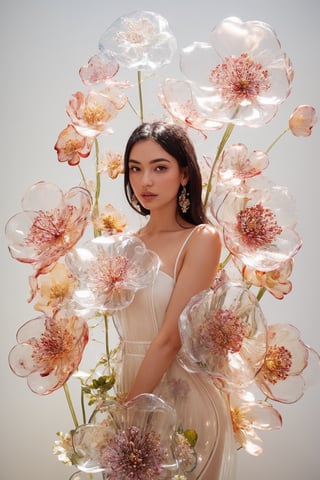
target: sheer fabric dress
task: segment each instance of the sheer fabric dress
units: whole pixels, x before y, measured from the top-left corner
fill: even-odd
[[[184,473],[188,480],[231,480],[235,479],[234,470],[235,450],[230,415],[222,393],[212,385],[204,375],[189,372],[183,368],[177,358],[166,373],[157,389],[153,392],[171,405],[176,409],[178,418],[178,425],[182,430],[191,429],[195,430],[199,436],[195,447],[197,460],[196,465],[191,472]],[[179,258],[185,246],[195,229],[193,229],[182,245],[176,259],[173,278],[160,270],[153,285],[137,292],[133,303],[125,309],[118,312],[114,319],[115,326],[120,337],[121,355],[117,376],[117,391],[121,394],[128,392],[134,380],[143,358],[151,342],[159,330],[175,283],[176,270]]]

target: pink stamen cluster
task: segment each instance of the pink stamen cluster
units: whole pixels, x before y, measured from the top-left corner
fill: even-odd
[[[38,215],[36,216],[30,229],[24,241],[25,245],[33,245],[39,254],[53,244],[61,242],[61,240],[67,241],[64,236],[71,217],[76,207],[69,205],[62,211],[58,207],[49,211],[39,211]]]
[[[254,248],[260,247],[264,245],[272,243],[276,236],[282,234],[282,228],[278,225],[273,212],[268,208],[263,207],[261,203],[256,204],[256,205],[242,209],[237,215],[237,229],[242,235],[244,242],[248,245]]]
[[[152,431],[146,432],[140,430],[137,426],[132,426],[124,430],[118,431],[114,437],[113,442],[104,447],[101,451],[100,460],[102,466],[108,473],[109,480],[152,480],[158,477],[162,470],[161,465],[165,456],[163,449],[161,448],[159,435]]]
[[[266,355],[263,367],[263,375],[266,381],[270,382],[271,384],[275,384],[279,381],[285,380],[289,375],[292,364],[292,353],[287,349],[283,346],[274,345],[269,347]]]
[[[264,69],[261,64],[253,61],[246,52],[237,57],[230,56],[225,58],[225,62],[216,66],[210,73],[209,80],[215,87],[220,89],[222,97],[230,104],[235,105],[244,100],[248,100],[252,103],[263,92],[267,91],[271,85],[268,79],[269,75],[268,71]]]
[[[213,316],[207,317],[205,322],[201,325],[199,335],[199,344],[213,353],[221,354],[223,355],[229,352],[234,353],[239,352],[242,346],[242,343],[247,333],[247,324],[230,309],[228,309],[215,311]]]
[[[118,255],[111,257],[101,254],[97,256],[97,260],[94,265],[90,266],[89,274],[90,280],[93,286],[99,290],[106,291],[110,289],[115,287],[119,287],[127,278],[128,265],[128,258],[120,255]]]

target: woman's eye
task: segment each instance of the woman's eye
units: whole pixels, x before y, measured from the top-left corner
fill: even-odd
[[[167,170],[167,167],[162,165],[158,165],[156,168],[156,171],[163,171]]]
[[[136,166],[131,166],[130,168],[129,166],[129,171],[134,172],[140,171],[138,170],[140,169]]]

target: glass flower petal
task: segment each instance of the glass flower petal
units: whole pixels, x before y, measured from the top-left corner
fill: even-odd
[[[121,404],[111,401],[106,401],[97,408],[92,416],[90,424],[80,426],[73,432],[73,444],[79,470],[86,472],[95,472],[102,471],[107,478],[114,480],[120,480],[148,478],[152,479],[161,478],[161,473],[168,471],[173,472],[177,470],[177,464],[171,452],[174,431],[176,423],[176,415],[174,410],[160,398],[152,394],[141,394],[125,404]]]
[[[5,231],[11,256],[21,262],[32,264],[35,270],[35,277],[50,270],[59,258],[66,254],[77,242],[81,238],[88,223],[92,202],[90,193],[82,187],[74,187],[64,194],[56,185],[45,182],[38,182],[30,187],[25,194],[22,201],[23,211],[10,218],[6,224]]]
[[[159,258],[154,252],[147,250],[143,242],[136,237],[127,235],[115,235],[111,236],[101,236],[94,239],[83,247],[77,247],[66,255],[66,264],[72,273],[80,282],[80,287],[75,293],[75,298],[78,304],[83,307],[111,311],[124,308],[132,302],[136,291],[153,283],[160,264]]]
[[[208,289],[193,297],[180,316],[180,329],[182,344],[180,358],[185,367],[192,370],[205,372],[215,379],[221,380],[230,386],[237,387],[252,382],[263,362],[266,349],[266,340],[267,336],[265,319],[259,304],[254,295],[246,289],[245,285],[227,282],[217,287],[215,291]]]
[[[276,113],[279,105],[286,99],[290,92],[293,78],[293,70],[290,60],[282,50],[280,43],[273,29],[267,23],[256,21],[242,22],[239,18],[231,17],[225,19],[212,30],[209,43],[195,42],[182,50],[180,64],[182,72],[191,83],[194,94],[205,115],[215,120],[253,127],[259,127],[270,121]]]
[[[77,368],[81,360],[83,351],[88,341],[88,327],[86,321],[68,312],[59,311],[53,317],[43,316],[27,321],[17,332],[17,345],[13,347],[9,354],[9,366],[17,376],[27,377],[28,387],[36,394],[45,395],[52,393],[63,385]]]
[[[170,63],[177,47],[176,39],[170,29],[167,20],[162,16],[151,11],[135,11],[128,15],[122,16],[110,25],[100,38],[99,45],[100,52],[103,54],[112,55],[120,65],[129,68],[133,68],[143,71],[154,71],[167,64]]]

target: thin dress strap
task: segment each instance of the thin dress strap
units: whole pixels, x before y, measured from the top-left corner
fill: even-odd
[[[174,268],[174,274],[173,276],[175,282],[176,280],[176,276],[178,264],[180,257],[185,246],[194,232],[195,232],[200,225],[199,225],[195,227],[194,227],[182,244],[178,252],[175,263]]]

